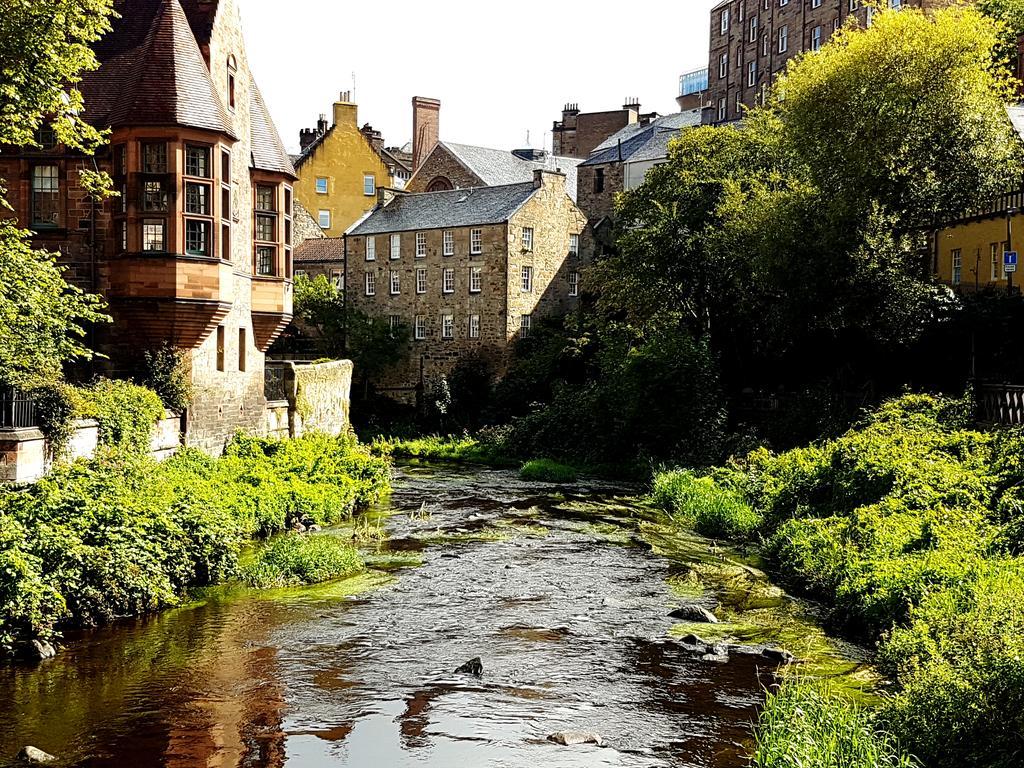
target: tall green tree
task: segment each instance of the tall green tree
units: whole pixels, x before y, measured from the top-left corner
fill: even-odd
[[[33,144],[35,130],[45,123],[51,124],[59,141],[69,147],[90,153],[102,142],[105,135],[82,120],[82,97],[76,86],[83,72],[98,66],[91,47],[110,27],[113,0],[6,0],[0,13],[0,145],[20,146]],[[103,320],[101,301],[70,286],[64,281],[55,254],[30,248],[27,232],[4,217],[0,227],[0,384],[30,387],[60,379],[63,363],[91,356],[84,342],[86,324]],[[105,175],[92,173],[84,176],[83,183],[98,200],[104,196]],[[6,191],[0,178],[0,218],[7,212]]]

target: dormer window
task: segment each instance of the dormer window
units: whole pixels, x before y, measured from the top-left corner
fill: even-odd
[[[237,64],[234,55],[229,55],[227,63],[227,82],[228,104],[230,109],[234,111],[236,104],[236,94]]]

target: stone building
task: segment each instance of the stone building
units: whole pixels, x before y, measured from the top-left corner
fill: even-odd
[[[669,142],[685,129],[701,125],[701,110],[690,110],[629,125],[599,145],[577,169],[578,181],[577,203],[587,217],[588,225],[583,237],[581,254],[585,262],[612,245],[612,222],[616,196],[642,184],[649,170],[667,159]]]
[[[443,141],[439,139],[440,101],[416,96],[413,100],[413,143],[414,173],[405,189],[412,192],[430,192],[531,182],[537,169],[566,174],[568,194],[574,199],[576,195],[576,168],[581,159],[554,155],[545,151],[529,148],[509,151]]]
[[[342,289],[344,285],[343,274],[345,258],[345,247],[344,238],[324,238],[307,240],[295,247],[295,277],[302,275],[314,280],[318,276],[326,276],[336,288]]]
[[[376,204],[376,191],[378,187],[402,188],[411,176],[411,169],[399,153],[385,148],[381,133],[368,124],[358,127],[358,106],[353,103],[349,92],[343,92],[333,108],[333,123],[329,126],[325,116],[321,116],[315,129],[303,129],[300,134],[301,154],[292,159],[300,179],[295,184],[296,197],[314,217],[320,227],[331,237],[338,237]]]
[[[346,293],[351,306],[373,316],[388,317],[394,327],[408,330],[412,350],[406,364],[393,370],[378,386],[412,393],[420,382],[448,374],[461,355],[476,350],[490,357],[499,373],[506,363],[510,343],[529,334],[541,316],[565,313],[576,304],[579,286],[579,241],[585,225],[584,216],[567,194],[565,174],[537,169],[531,182],[417,194],[383,194],[380,205],[345,236],[348,268],[344,270]]]
[[[862,26],[868,24],[874,9],[860,0],[725,0],[715,5],[710,14],[709,87],[704,123],[720,124],[741,119],[745,110],[763,102],[775,78],[797,54],[818,49],[853,15]],[[951,0],[890,0],[889,7],[922,7],[926,10],[951,5]]]
[[[578,104],[566,104],[563,110],[561,121],[554,121],[552,131],[553,155],[585,159],[603,142],[611,136],[627,126],[655,117],[654,113],[643,115],[638,100],[627,100],[621,109],[601,112],[581,113]]]
[[[112,129],[109,144],[94,158],[99,169],[110,173],[120,197],[92,203],[79,185],[78,170],[93,167],[94,161],[56,145],[51,131],[39,131],[39,147],[0,149],[0,176],[8,181],[10,201],[19,222],[34,231],[33,245],[60,253],[71,283],[107,298],[114,323],[97,328],[96,346],[108,355],[107,372],[130,372],[145,349],[169,343],[184,352],[196,396],[185,418],[187,444],[218,451],[237,429],[265,432],[264,352],[292,317],[292,224],[294,170],[249,69],[235,0],[118,0],[113,28],[95,47],[101,67],[83,76],[84,118],[96,127]]]

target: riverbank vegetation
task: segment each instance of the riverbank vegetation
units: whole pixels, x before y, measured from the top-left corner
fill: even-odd
[[[50,640],[66,629],[95,625],[175,605],[191,590],[238,576],[239,553],[250,539],[279,533],[296,520],[311,520],[321,525],[337,522],[377,499],[388,490],[388,463],[360,448],[353,437],[312,434],[292,441],[237,436],[220,459],[187,448],[162,464],[138,452],[107,448],[92,460],[63,465],[31,487],[0,489],[0,650],[9,652],[30,639]],[[251,579],[259,583],[285,583],[344,572],[358,565],[355,553],[319,541],[312,543],[271,545]]]
[[[359,553],[350,543],[332,535],[303,535],[295,533],[289,533],[274,538],[258,552],[253,561],[241,569],[241,579],[250,586],[261,589],[322,583],[354,575],[364,570],[365,565]]]
[[[971,429],[971,401],[908,394],[881,406],[845,435],[782,453],[759,449],[704,476],[672,470],[656,476],[654,499],[665,510],[687,524],[711,525],[721,534],[759,539],[774,573],[796,591],[822,600],[834,628],[877,647],[879,668],[894,681],[896,694],[879,710],[879,722],[931,768],[1014,765],[1019,758],[1024,721],[1024,535],[1024,432],[987,433]]]

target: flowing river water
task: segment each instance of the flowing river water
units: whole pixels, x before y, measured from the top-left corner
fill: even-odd
[[[671,533],[619,489],[594,482],[566,487],[525,482],[505,470],[411,467],[396,469],[392,498],[355,527],[373,569],[365,577],[317,587],[266,592],[220,589],[183,608],[73,636],[59,656],[36,667],[0,667],[0,765],[12,764],[19,749],[28,743],[56,755],[62,765],[134,768],[192,766],[404,768],[573,768],[587,766],[738,768],[747,764],[753,723],[777,668],[759,655],[732,653],[727,662],[702,659],[678,639],[691,631],[709,639],[785,646],[807,661],[807,670],[835,676],[845,686],[871,685],[871,672],[856,649],[824,636],[809,607],[786,596],[749,563],[703,539]],[[684,625],[667,615],[687,600],[712,608],[726,621],[719,625]],[[566,729],[601,733],[608,745],[563,747],[546,740],[548,735]],[[452,672],[470,658],[482,658],[481,678]],[[353,528],[331,532],[352,537]]]

